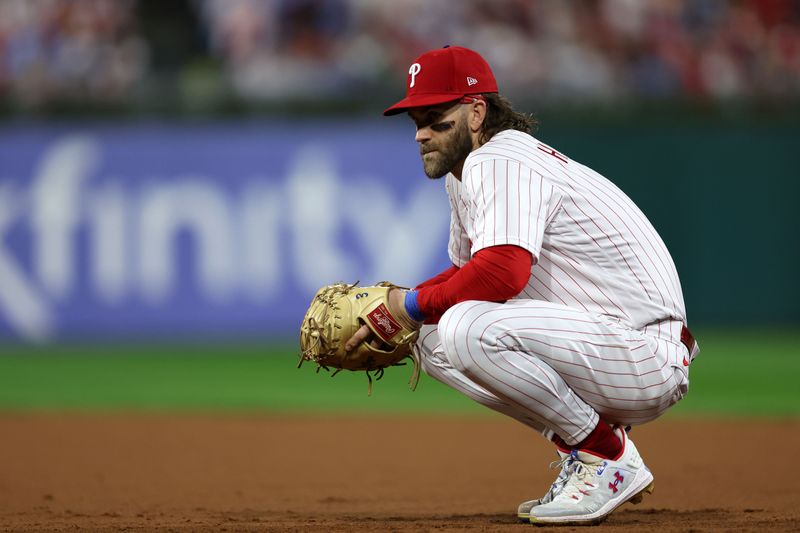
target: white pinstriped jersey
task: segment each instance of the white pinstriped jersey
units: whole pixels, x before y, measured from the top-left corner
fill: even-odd
[[[466,157],[461,182],[449,173],[445,180],[451,207],[449,255],[454,265],[461,267],[478,251],[487,247],[506,244],[517,245],[530,251],[535,259],[530,279],[518,298],[547,301],[614,318],[635,329],[666,320],[686,321],[681,285],[673,261],[662,240],[640,209],[614,184],[595,171],[559,153],[530,135],[506,129]]]

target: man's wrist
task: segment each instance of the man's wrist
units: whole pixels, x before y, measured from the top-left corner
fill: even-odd
[[[405,292],[404,299],[404,306],[406,312],[411,319],[417,322],[422,322],[425,320],[425,316],[419,307],[417,299],[418,293],[416,290],[410,290]]]

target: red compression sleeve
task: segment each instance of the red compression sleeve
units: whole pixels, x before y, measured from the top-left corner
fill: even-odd
[[[434,285],[442,283],[446,281],[450,278],[457,272],[458,272],[459,268],[452,264],[449,268],[433,277],[417,285],[414,289],[419,289],[427,286]]]
[[[473,300],[503,302],[517,295],[527,284],[534,261],[531,252],[514,245],[502,245],[482,249],[464,266],[443,282],[435,285],[429,285],[419,289],[417,299],[419,309],[429,319],[425,321],[430,324],[432,319],[437,320],[448,309],[460,301]]]

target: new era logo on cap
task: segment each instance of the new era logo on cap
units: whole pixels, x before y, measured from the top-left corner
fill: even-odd
[[[494,76],[488,64],[477,52],[463,47],[454,46],[433,50],[422,54],[409,66],[406,88],[406,98],[384,111],[384,115],[394,115],[415,107],[431,106],[458,100],[468,94],[497,93],[498,89]]]

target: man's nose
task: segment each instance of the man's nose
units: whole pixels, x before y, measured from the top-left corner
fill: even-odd
[[[420,143],[428,141],[431,137],[430,128],[426,127],[418,128],[416,132],[415,139],[416,142]]]

